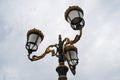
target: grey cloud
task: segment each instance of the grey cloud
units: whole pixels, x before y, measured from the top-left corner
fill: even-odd
[[[35,62],[30,62],[27,58],[27,51],[26,51],[24,46],[26,41],[26,31],[34,27],[35,27],[42,30],[43,31],[45,35],[45,39],[39,47],[39,49],[35,54],[39,53],[38,54],[43,52],[46,46],[55,42],[59,42],[57,41],[58,37],[57,34],[60,33],[64,36],[70,36],[71,40],[76,33],[72,33],[73,29],[70,29],[70,25],[64,20],[64,12],[69,5],[77,4],[77,5],[82,7],[85,11],[85,17],[86,24],[84,28],[83,29],[83,35],[81,39],[76,45],[78,47],[79,53],[79,58],[80,63],[77,67],[77,73],[75,77],[73,77],[69,70],[68,75],[68,79],[71,80],[79,80],[77,79],[84,80],[119,80],[120,68],[119,70],[120,65],[119,63],[120,61],[119,56],[120,58],[119,50],[120,46],[119,45],[120,40],[119,35],[120,34],[119,29],[119,12],[119,5],[118,5],[120,1],[116,0],[113,1],[111,0],[109,2],[102,0],[93,0],[90,2],[87,0],[82,2],[77,0],[76,2],[72,1],[71,2],[63,1],[50,1],[46,0],[42,1],[37,0],[37,1],[33,0],[19,1],[13,0],[11,1],[5,0],[0,3],[2,7],[0,9],[0,14],[1,18],[0,22],[0,26],[2,26],[0,30],[0,36],[2,36],[2,38],[0,38],[1,42],[1,44],[0,48],[2,49],[0,52],[0,67],[1,75],[6,76],[6,80],[8,79],[15,80],[26,80],[41,79],[46,80],[51,79],[55,80],[58,76],[55,70],[58,64],[57,62],[57,58],[54,58],[49,55],[47,55],[45,59]],[[2,40],[7,39],[6,41],[2,41]],[[6,34],[1,34],[4,32]],[[3,78],[1,77],[0,77],[1,80]]]
[[[12,28],[8,25],[6,21],[5,22],[2,16],[1,15],[0,24],[0,42],[2,42],[6,40],[7,38],[7,36],[9,36],[12,30]]]

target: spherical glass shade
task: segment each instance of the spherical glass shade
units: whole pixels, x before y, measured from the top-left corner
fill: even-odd
[[[66,21],[68,21],[73,29],[75,30],[79,30],[79,29],[83,28],[85,23],[83,18],[84,14],[82,9],[80,7],[76,6],[72,6],[68,8],[65,13],[65,17]]]
[[[29,51],[27,52],[32,52],[37,50],[38,48],[39,43],[40,44],[44,37],[43,33],[41,31],[34,28],[34,29],[29,30],[27,34],[27,38],[26,49]]]
[[[65,52],[66,54],[70,65],[74,66],[78,64],[78,57],[77,48],[73,46],[68,46],[65,48]]]

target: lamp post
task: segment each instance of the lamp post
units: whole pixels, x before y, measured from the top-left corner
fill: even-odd
[[[76,72],[76,67],[78,63],[78,53],[77,48],[73,45],[76,43],[80,40],[82,33],[82,29],[84,26],[85,22],[83,18],[84,12],[83,14],[83,10],[80,7],[76,6],[71,6],[66,10],[65,14],[65,18],[67,22],[69,22],[73,30],[76,30],[80,32],[78,36],[77,34],[73,40],[71,40],[68,38],[62,39],[61,35],[60,34],[58,40],[59,40],[58,44],[51,45],[47,47],[44,53],[38,56],[36,55],[31,56],[32,52],[38,51],[37,50],[39,45],[42,41],[44,37],[43,32],[39,30],[34,28],[35,29],[30,29],[27,33],[27,41],[26,46],[25,46],[28,51],[28,59],[32,61],[40,60],[41,59],[45,57],[47,53],[48,54],[50,53],[53,55],[51,56],[56,56],[58,59],[59,64],[57,68],[56,69],[56,70],[58,74],[59,75],[58,80],[67,80],[67,76],[66,76],[69,68],[74,76]],[[68,67],[63,63],[67,62],[68,63]],[[50,49],[54,47],[58,50]]]

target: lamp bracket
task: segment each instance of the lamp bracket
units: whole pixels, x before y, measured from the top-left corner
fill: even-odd
[[[69,45],[72,45],[78,42],[80,39],[82,35],[82,29],[80,29],[79,32],[80,32],[78,36],[77,34],[74,39],[75,40],[70,40],[69,38],[65,38],[63,41],[63,44],[65,42],[64,48],[65,47]],[[65,51],[63,54],[66,60],[71,71],[74,76],[76,74],[75,67],[76,69],[76,65],[74,65],[74,66],[70,64],[67,56],[65,53]]]
[[[51,45],[47,47],[44,53],[39,56],[33,55],[31,59],[30,55],[32,54],[28,54],[28,59],[32,61],[36,61],[45,57],[46,55],[47,54],[52,53],[52,57],[53,56],[59,57],[58,56],[57,52],[58,54],[57,50],[56,53],[54,49],[49,49],[53,47],[58,48],[58,44],[54,44],[56,45]]]
[[[82,29],[80,29],[79,32],[80,32],[78,36],[77,34],[74,39],[75,40],[71,40],[68,38],[66,38],[62,41],[67,43],[65,43],[65,47],[68,45],[72,45],[78,42],[80,39],[82,35]]]

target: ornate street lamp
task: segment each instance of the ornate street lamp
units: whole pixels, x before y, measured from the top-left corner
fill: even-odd
[[[34,29],[29,30],[27,34],[27,39],[26,48],[28,51],[28,53],[32,53],[33,51],[37,51],[38,47],[39,43],[40,44],[44,37],[43,33],[41,31],[34,28]]]
[[[68,46],[67,45],[64,49],[66,59],[68,63],[70,69],[74,76],[76,72],[75,71],[76,66],[78,63],[78,59],[79,61],[78,56],[77,48],[72,45]]]
[[[73,29],[76,30],[82,29],[84,26],[85,22],[83,18],[84,14],[82,9],[80,7],[76,6],[71,6],[66,10],[65,14],[65,18],[70,24]]]
[[[82,29],[84,25],[85,21],[84,23],[83,15],[83,11],[80,7],[76,6],[72,6],[68,8],[65,13],[65,19],[70,23],[72,28],[74,29],[72,30],[79,30],[79,35],[76,35],[74,39],[72,40],[71,40],[68,38],[66,38],[62,40],[61,35],[59,35],[59,43],[57,44],[52,45],[48,46],[43,54],[41,54],[38,56],[35,55],[31,56],[32,52],[33,52],[37,51],[38,47],[39,43],[40,44],[44,37],[43,33],[39,30],[34,28],[34,29],[29,30],[27,33],[27,41],[26,46],[25,46],[28,51],[29,54],[28,55],[29,60],[34,61],[39,60],[45,57],[46,55],[47,54],[52,53],[52,56],[56,56],[58,58],[59,62],[59,64],[57,68],[56,67],[56,71],[57,71],[59,76],[58,79],[59,80],[67,80],[66,74],[67,76],[68,67],[63,63],[67,62],[69,67],[69,68],[73,74],[74,76],[76,72],[76,67],[78,63],[78,53],[77,48],[73,45],[80,40],[82,33]],[[57,50],[52,49],[54,46]]]

